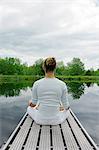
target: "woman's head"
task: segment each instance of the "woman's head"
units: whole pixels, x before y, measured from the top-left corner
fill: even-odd
[[[54,57],[49,57],[45,59],[43,63],[43,68],[46,73],[49,72],[53,72],[55,70],[56,66],[56,61]]]

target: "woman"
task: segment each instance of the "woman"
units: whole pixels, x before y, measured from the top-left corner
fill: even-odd
[[[32,91],[33,96],[32,101],[29,102],[29,105],[27,109],[27,112],[31,117],[37,124],[46,125],[55,125],[60,124],[68,117],[69,111],[69,107],[67,103],[68,102],[66,96],[67,91],[66,84],[62,81],[56,78],[55,79],[54,71],[56,67],[56,62],[55,58],[51,57],[53,58],[47,58],[43,63],[43,68],[45,72],[45,77],[35,82],[33,86]]]

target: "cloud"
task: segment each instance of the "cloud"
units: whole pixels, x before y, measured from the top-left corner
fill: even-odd
[[[26,62],[30,65],[37,59],[41,57],[55,56],[58,60],[62,60],[66,63],[74,57],[80,57],[86,64],[87,68],[93,67],[95,68],[99,68],[99,63],[98,65],[99,59],[98,60],[99,52],[99,15],[99,0],[88,0],[84,1],[80,0],[53,0],[36,0],[38,1],[32,0],[13,0],[15,1],[9,0],[1,0],[0,3],[0,56],[4,57],[7,56],[12,56],[21,58],[23,62],[28,61]]]

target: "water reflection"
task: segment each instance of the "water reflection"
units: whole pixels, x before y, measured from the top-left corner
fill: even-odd
[[[14,82],[12,83],[0,83],[0,96],[10,97],[15,96],[19,96],[20,92],[21,89],[26,90],[28,86],[29,87],[32,87],[32,83],[30,82],[19,83],[21,82],[18,83]]]
[[[93,86],[94,83],[90,82],[87,82],[85,83],[87,87],[89,87]]]
[[[31,97],[31,88],[33,84],[34,80],[33,82],[29,82],[25,81],[26,82],[22,82],[4,83],[0,83],[0,145],[2,145],[7,140],[9,136],[12,132],[18,123],[20,119],[26,111],[28,101]],[[73,97],[74,101],[71,101],[70,105],[72,109],[77,116],[80,120],[83,125],[88,132],[98,145],[99,141],[99,134],[98,136],[99,130],[99,87],[99,83],[98,81],[95,85],[93,82],[66,82],[68,93]],[[76,99],[79,99],[79,101],[76,101]]]
[[[67,85],[68,93],[72,95],[73,99],[79,99],[80,98],[83,93],[84,95],[84,91],[85,87],[84,83],[77,82],[79,83],[75,82],[71,82],[67,83]]]
[[[20,91],[23,90],[27,90],[28,86],[29,87],[31,88],[33,84],[34,80],[33,82],[21,82],[15,83],[17,82],[9,83],[0,83],[0,96],[11,97],[15,96],[19,96],[20,95]],[[88,87],[90,87],[94,85],[94,83],[92,82],[82,82],[84,83],[80,82],[66,82],[67,87],[68,91],[68,92],[72,97],[74,99],[80,99],[80,98],[84,93],[86,85]],[[96,84],[99,86],[99,83]]]
[[[99,82],[97,84],[99,87]]]

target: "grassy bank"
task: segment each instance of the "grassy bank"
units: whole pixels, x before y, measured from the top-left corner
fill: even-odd
[[[41,78],[40,76],[36,76],[28,75],[30,76],[26,75],[0,75],[0,82],[22,82],[26,81],[31,82]]]
[[[22,82],[26,81],[31,82],[32,80],[32,82],[41,78],[42,78],[42,76],[38,76],[37,74],[37,76],[29,75],[0,75],[0,82]],[[64,80],[62,81],[66,81],[81,82],[99,82],[99,76],[57,76],[57,78]]]
[[[58,78],[64,80],[64,81],[68,81],[81,82],[99,82],[99,76],[57,76]]]

